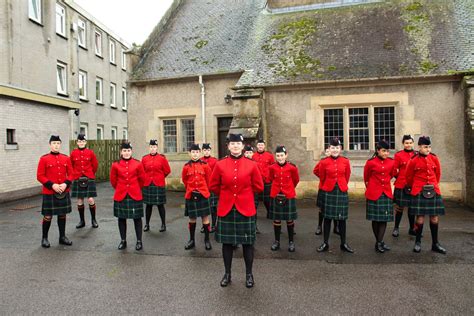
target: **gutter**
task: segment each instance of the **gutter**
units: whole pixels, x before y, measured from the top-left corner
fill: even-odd
[[[202,142],[205,143],[206,141],[206,126],[205,107],[205,88],[202,75],[199,75],[199,82],[201,89],[201,107],[202,127]]]

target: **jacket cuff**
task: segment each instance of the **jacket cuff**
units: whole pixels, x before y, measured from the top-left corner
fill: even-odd
[[[51,181],[46,181],[48,182],[44,183],[44,185],[47,189],[52,190],[52,187],[54,183]]]
[[[64,183],[68,186],[66,187],[69,188],[70,187],[72,182],[70,180],[66,180]]]

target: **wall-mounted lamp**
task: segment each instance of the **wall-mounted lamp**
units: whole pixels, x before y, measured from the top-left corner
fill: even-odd
[[[75,109],[74,112],[75,115],[78,116],[79,116],[80,112],[80,109]]]
[[[231,95],[227,94],[226,94],[224,98],[226,104],[227,103],[228,105],[232,99]]]

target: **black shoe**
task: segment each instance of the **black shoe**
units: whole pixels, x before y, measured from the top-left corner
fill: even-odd
[[[123,240],[122,240],[119,245],[118,248],[120,250],[125,250],[123,249],[127,248],[127,242]]]
[[[59,244],[66,245],[66,246],[70,246],[72,245],[72,241],[71,241],[65,236],[61,237],[59,239]]]
[[[204,228],[203,226],[200,230],[200,233],[204,233]]]
[[[166,225],[164,224],[162,224],[160,229],[159,232],[165,232],[166,230]]]
[[[375,248],[376,252],[380,253],[384,253],[385,251],[384,247],[383,246],[382,242],[378,242],[375,244]]]
[[[280,242],[276,240],[275,240],[272,245],[271,248],[272,251],[275,251],[280,249]]]
[[[437,243],[432,245],[432,251],[442,254],[446,254],[447,253],[446,249],[442,247],[439,243]]]
[[[254,285],[254,279],[252,274],[246,274],[246,283],[245,283],[247,288],[252,288]]]
[[[138,241],[137,240],[135,249],[138,251],[142,250],[143,248],[142,241]]]
[[[43,238],[41,242],[41,246],[44,248],[49,248],[50,246],[50,244],[47,238]]]
[[[229,274],[225,273],[220,283],[220,286],[223,287],[227,287],[231,282],[231,274]]]
[[[98,228],[99,226],[96,220],[94,219],[92,219],[91,222],[91,226],[94,228]]]
[[[212,248],[212,246],[209,240],[205,241],[205,249],[207,250],[211,250]]]
[[[413,252],[418,253],[422,252],[421,251],[421,242],[415,242],[415,245],[413,249]]]
[[[193,240],[189,240],[185,245],[185,250],[189,250],[195,247],[195,241]]]
[[[352,253],[354,253],[354,250],[346,243],[340,245],[340,249],[345,252]]]
[[[411,229],[409,229],[408,234],[411,236],[416,236],[416,234],[415,230]]]
[[[315,232],[315,235],[321,235],[322,233],[322,227],[321,226],[317,226],[317,228]]]
[[[319,252],[325,252],[329,250],[329,245],[325,242],[322,244],[321,244],[317,250]]]
[[[144,232],[148,232],[150,229],[150,228],[148,224],[145,224],[143,230]]]
[[[394,228],[393,233],[392,231],[392,236],[395,237],[399,237],[399,233],[400,235],[399,230],[398,228]]]
[[[386,251],[390,251],[392,249],[382,241],[381,243],[384,250]]]
[[[260,232],[257,226],[256,228],[256,234],[260,234]]]
[[[81,220],[76,226],[76,229],[79,229],[85,227],[85,222]]]
[[[295,252],[295,245],[294,241],[290,241],[289,243],[288,250],[290,252]]]

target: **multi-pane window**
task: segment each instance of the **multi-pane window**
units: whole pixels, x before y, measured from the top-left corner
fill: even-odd
[[[163,149],[165,153],[172,153],[177,152],[177,121],[175,120],[163,120],[163,144],[164,148]]]
[[[103,140],[104,138],[104,127],[101,125],[97,125],[97,135],[96,139],[99,140]]]
[[[122,48],[121,51],[121,66],[123,70],[126,70],[126,62],[127,64],[126,58],[125,49]]]
[[[77,21],[78,27],[78,45],[84,48],[86,48],[86,37],[87,39],[86,33],[87,35],[86,28],[86,22],[84,19],[80,18],[78,18],[78,23]]]
[[[110,63],[115,64],[115,53],[116,55],[115,43],[114,41],[110,39],[109,42],[109,57]]]
[[[66,8],[61,5],[57,3],[56,4],[56,33],[63,36],[66,36]]]
[[[162,121],[163,141],[163,152],[168,153],[187,152],[189,148],[195,141],[195,135],[194,118],[184,118],[182,119],[166,119]]]
[[[327,148],[331,139],[337,136],[343,145],[344,143],[344,130],[343,113],[343,109],[328,109],[324,111],[324,136],[325,148]]]
[[[110,106],[116,108],[116,84],[112,83],[110,85]]]
[[[111,130],[111,138],[112,140],[116,140],[117,138],[117,127],[112,127]]]
[[[95,50],[95,54],[98,56],[102,56],[102,33],[96,29],[94,39]]]
[[[128,108],[128,101],[127,90],[124,88],[122,88],[122,108],[123,110],[127,110]]]
[[[87,99],[87,73],[81,70],[80,69],[78,79],[79,77],[79,97],[82,99]]]
[[[57,62],[57,92],[61,94],[67,94],[67,65],[61,62]]]
[[[375,143],[384,138],[390,144],[390,148],[395,148],[395,114],[394,107],[376,107],[374,110],[374,121],[375,139]]]
[[[101,104],[103,104],[103,79],[98,77],[96,79],[96,103]]]
[[[30,19],[35,21],[39,23],[42,23],[42,1],[40,0],[28,0],[28,14]]]
[[[182,119],[181,122],[181,135],[182,139],[181,146],[181,151],[183,152],[188,151],[191,145],[194,144],[195,135],[194,134],[194,119]]]
[[[369,125],[368,108],[349,108],[349,150],[369,150]]]

